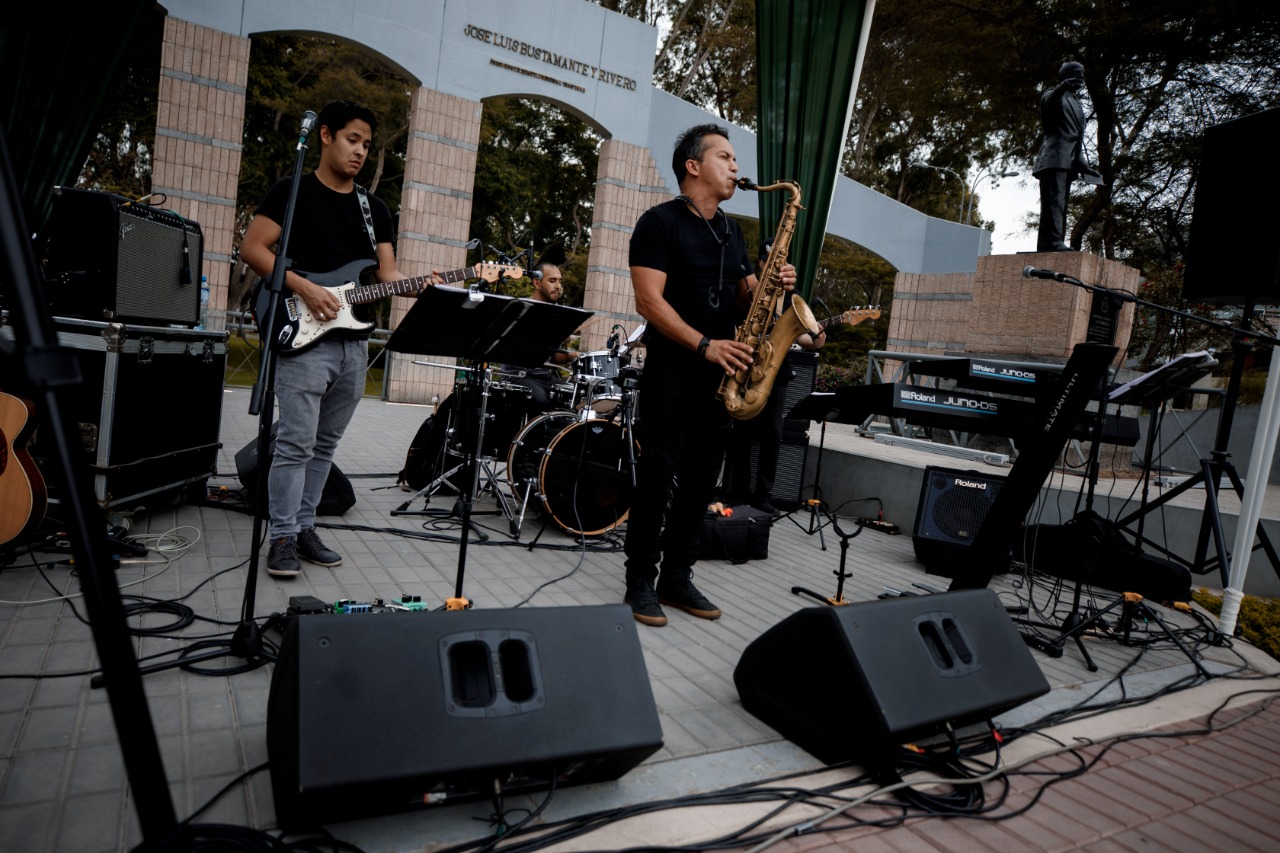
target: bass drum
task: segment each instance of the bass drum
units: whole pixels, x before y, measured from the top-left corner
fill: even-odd
[[[631,477],[625,432],[620,424],[600,419],[579,420],[575,413],[551,412],[530,421],[515,439],[508,460],[508,477],[518,492],[527,482],[534,481],[541,510],[564,532],[577,536],[599,535],[613,529],[627,519],[632,495]],[[639,445],[632,439],[635,455],[639,455]]]

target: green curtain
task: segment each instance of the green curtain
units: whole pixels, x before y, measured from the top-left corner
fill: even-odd
[[[128,55],[145,14],[156,14],[155,0],[64,0],[60,2],[37,1],[11,4],[0,27],[0,116],[29,227],[39,233],[52,208],[52,187],[74,184],[89,153],[102,116],[109,107],[112,93],[127,65]]]
[[[798,270],[797,292],[807,299],[810,295],[824,236],[862,56],[865,51],[864,35],[873,14],[874,0],[757,0],[758,113],[757,150],[760,175],[752,176],[760,186],[789,178],[801,184],[803,209],[799,214],[788,257]],[[774,235],[788,193],[780,191],[759,194],[761,236],[768,240]]]

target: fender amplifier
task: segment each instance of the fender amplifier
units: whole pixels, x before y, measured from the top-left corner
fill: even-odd
[[[154,325],[195,325],[199,321],[202,233],[199,224],[170,211],[145,205],[108,193],[57,187],[46,239],[48,297],[54,315],[95,320],[111,320]]]
[[[931,467],[926,467],[921,489],[912,541],[917,558],[924,562],[929,573],[949,576],[955,563],[968,547],[982,525],[1004,481],[1003,477],[984,474],[980,472]]]

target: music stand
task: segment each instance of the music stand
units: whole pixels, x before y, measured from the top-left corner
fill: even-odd
[[[402,320],[385,347],[392,352],[461,358],[482,364],[493,361],[529,367],[538,366],[549,360],[561,341],[582,325],[594,312],[561,305],[480,292],[477,288],[463,289],[435,285],[423,293]],[[463,595],[466,558],[473,502],[479,479],[484,427],[483,417],[476,427],[475,447],[466,463],[472,476],[464,479],[460,501],[462,508],[462,526],[454,596],[446,600],[446,610],[469,608],[470,603]],[[459,404],[458,412],[467,411],[467,406]]]
[[[834,522],[822,515],[821,472],[827,420],[835,405],[835,394],[831,392],[812,392],[799,401],[784,417],[791,419],[799,419],[820,422],[820,439],[818,457],[815,467],[815,477],[812,497],[803,504],[808,506],[809,518],[807,528],[793,517],[795,510],[786,514],[790,520],[809,535],[819,534],[821,550],[826,550],[825,538],[822,532],[823,527]]]
[[[1230,557],[1218,500],[1218,492],[1222,476],[1226,475],[1237,494],[1243,497],[1244,487],[1227,449],[1247,344],[1240,330],[1233,330],[1234,362],[1211,456],[1200,460],[1200,470],[1174,488],[1165,491],[1151,503],[1147,503],[1149,471],[1144,479],[1142,501],[1138,509],[1119,519],[1115,524],[1126,531],[1137,520],[1135,536],[1138,547],[1147,544],[1198,574],[1206,573],[1215,561],[1225,588],[1229,582]],[[1146,515],[1198,485],[1204,485],[1205,502],[1194,560],[1186,560],[1144,537],[1143,524]],[[1115,392],[1117,401],[1159,401],[1162,407],[1165,400],[1188,389],[1193,382],[1209,372],[1216,363],[1207,353],[1192,353],[1183,355]],[[1260,546],[1264,550],[1276,572],[1280,576],[1280,559],[1267,533],[1259,523],[1255,530]],[[1156,416],[1153,410],[1148,436],[1144,467],[1149,467],[1154,445]],[[1216,558],[1206,560],[1210,535],[1215,545]],[[1274,340],[1262,335],[1251,335],[1258,339],[1274,343]],[[1248,324],[1250,305],[1246,308],[1244,326]]]

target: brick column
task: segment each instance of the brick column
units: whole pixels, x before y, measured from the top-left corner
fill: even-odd
[[[644,320],[636,313],[629,271],[628,255],[630,235],[639,216],[650,207],[671,197],[650,151],[646,148],[614,140],[607,140],[601,145],[592,227],[592,235],[584,297],[584,308],[597,312],[583,329],[581,351],[602,350],[613,325],[618,323],[630,332]]]
[[[432,269],[450,270],[464,267],[472,212],[474,183],[483,104],[419,87],[413,96],[397,242],[397,266],[401,272],[412,277],[429,274]],[[387,393],[389,401],[427,403],[444,399],[453,389],[454,371],[412,364],[425,357],[405,354],[389,354]],[[394,297],[390,324],[394,329],[413,304],[413,297]],[[428,359],[439,363],[453,360],[433,356]]]
[[[1062,252],[983,256],[979,258],[973,288],[973,320],[968,340],[969,353],[1010,358],[1067,359],[1075,344],[1086,340],[1092,292],[1064,283],[1022,277],[1023,267],[1030,265],[1065,273],[1088,284],[1137,292],[1139,271],[1122,263],[1084,252]],[[1115,344],[1120,350],[1115,365],[1121,364],[1131,334],[1134,311],[1134,303],[1126,303],[1117,318]]]
[[[168,16],[164,23],[151,191],[166,195],[165,206],[200,224],[203,236],[203,273],[210,283],[209,328],[223,329],[231,261],[250,46],[249,39],[197,25]]]

